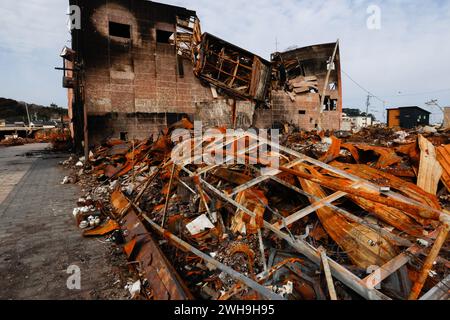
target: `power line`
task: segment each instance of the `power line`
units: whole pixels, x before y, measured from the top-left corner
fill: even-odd
[[[348,74],[343,70],[341,68],[342,73],[347,76],[350,80],[360,88],[371,96],[375,98],[384,104],[386,101],[380,98],[376,95],[372,93],[361,85]]]
[[[449,92],[450,90],[450,89],[444,89],[440,90],[430,91],[426,92],[414,93],[401,94],[389,96],[388,97],[395,97],[412,96],[416,96],[428,94],[438,93],[445,92]]]
[[[445,92],[450,92],[450,88],[446,89],[443,89],[431,91],[423,92],[409,93],[386,96],[388,98],[392,98],[410,96],[418,96],[428,94],[440,93]],[[386,103],[386,101],[377,96],[364,87],[355,80],[347,73],[343,70],[341,69],[342,73],[348,77],[351,81],[364,91],[383,103]]]

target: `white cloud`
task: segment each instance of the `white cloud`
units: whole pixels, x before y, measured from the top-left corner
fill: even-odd
[[[391,105],[421,105],[429,98],[438,98],[443,105],[450,105],[450,91],[426,95],[396,97],[397,92],[412,93],[450,89],[448,81],[450,46],[450,2],[437,0],[431,1],[408,0],[388,1],[342,0],[271,0],[249,1],[230,0],[226,2],[206,0],[159,0],[165,3],[182,6],[197,11],[202,23],[202,30],[218,36],[268,59],[278,43],[278,49],[283,50],[294,45],[299,47],[326,42],[332,42],[339,38],[341,42],[342,68],[365,87],[384,99]],[[0,30],[0,58],[7,49],[9,59],[17,60],[25,54],[33,56],[37,53],[55,56],[55,64],[60,49],[69,37],[65,26],[68,1],[60,0],[38,0],[24,1],[2,0],[0,7],[2,26]],[[366,94],[343,75],[344,105],[354,107],[363,107]],[[371,31],[366,28],[367,8],[371,3],[381,7],[381,30]],[[60,78],[52,78],[54,82],[46,88],[53,88],[53,92],[60,88]],[[382,103],[373,100],[374,107],[381,111]],[[64,102],[64,91],[58,92],[59,99]],[[40,90],[50,97],[52,93]],[[23,87],[24,96],[28,89]],[[48,73],[55,72],[49,69]]]
[[[65,12],[68,5],[65,1],[57,0],[32,0],[26,1],[2,0],[0,7],[0,14],[2,21],[0,32],[0,50],[6,50],[20,54],[30,54],[33,50],[54,48],[55,44],[61,46],[61,42],[67,40],[70,36],[64,27],[66,19]]]

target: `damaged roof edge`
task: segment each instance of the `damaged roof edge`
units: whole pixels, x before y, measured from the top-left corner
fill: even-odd
[[[275,54],[289,54],[304,50],[316,48],[330,48],[332,51],[336,45],[336,42],[329,42],[331,43],[326,43],[311,45],[308,46],[291,49],[284,51],[279,51],[272,53],[272,57]],[[337,51],[339,55],[340,44],[339,42],[338,46],[338,50]]]
[[[202,35],[202,37],[208,37],[220,42],[222,42],[224,45],[232,47],[246,54],[254,56],[258,58],[263,62],[266,64],[270,64],[270,61],[267,60],[258,55],[251,52],[238,46],[220,38],[210,33],[206,32],[205,31]]]

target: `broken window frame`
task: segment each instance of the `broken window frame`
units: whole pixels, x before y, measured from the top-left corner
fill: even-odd
[[[108,34],[110,37],[114,37],[118,38],[131,40],[132,35],[132,31],[131,26],[132,25],[120,23],[113,21],[109,20],[111,21],[108,21]],[[127,30],[123,29],[127,28]],[[118,29],[122,29],[123,30],[120,30]]]

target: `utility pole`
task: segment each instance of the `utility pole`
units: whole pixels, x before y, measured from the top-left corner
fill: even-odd
[[[366,104],[366,118],[365,123],[367,128],[368,126],[368,118],[369,114],[370,100],[373,97],[369,94],[368,93]]]
[[[25,104],[27,114],[28,122],[28,129],[27,131],[26,136],[28,139],[29,132],[31,132],[31,122],[28,106],[28,105],[25,101],[24,105]]]
[[[433,99],[428,102],[424,103],[428,106],[435,106],[439,108],[443,114],[444,115],[444,119],[442,124],[442,128],[443,127],[446,121],[444,120],[446,119],[448,124],[449,122],[450,124],[450,119],[449,119],[447,114],[445,112],[444,108],[439,105],[437,99]]]
[[[320,103],[319,107],[319,111],[318,128],[317,126],[318,131],[324,130],[323,129],[323,124],[322,126],[323,118],[323,107],[327,90],[329,84],[329,80],[331,72],[333,68],[332,67],[334,63],[338,48],[339,48],[339,38],[336,42],[333,53],[329,61],[328,68],[323,89]]]

